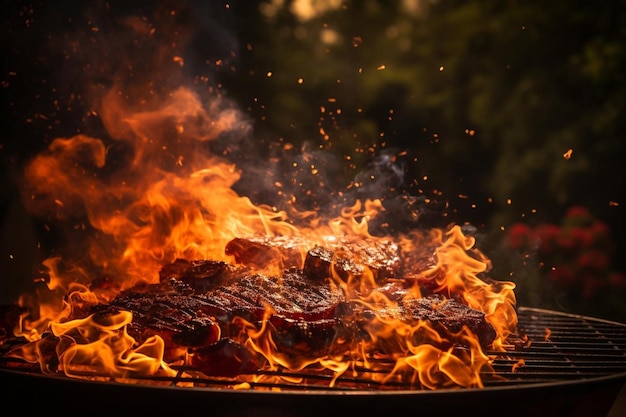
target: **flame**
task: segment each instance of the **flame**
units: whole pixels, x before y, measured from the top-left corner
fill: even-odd
[[[551,329],[547,328],[545,328],[544,331],[544,339],[546,342],[550,341],[550,337],[552,333]]]
[[[165,345],[163,339],[157,336],[148,337],[142,344],[137,344],[134,338],[127,333],[126,327],[132,320],[132,314],[122,310],[119,314],[108,316],[104,322],[96,321],[91,315],[83,319],[67,320],[58,319],[50,321],[47,327],[52,336],[37,338],[33,343],[22,346],[11,352],[10,356],[20,358],[33,363],[39,362],[42,372],[49,373],[62,372],[69,377],[94,380],[109,380],[113,378],[121,381],[138,376],[161,374],[172,376],[176,374],[164,360]],[[69,297],[75,301],[67,301],[65,312],[79,303],[87,301],[83,293],[88,291],[83,288],[70,293]],[[51,338],[55,350],[51,350]],[[55,369],[50,368],[52,364],[57,364]]]
[[[47,271],[35,296],[23,296],[19,303],[35,313],[24,317],[15,333],[32,342],[13,351],[12,355],[40,364],[43,373],[60,371],[73,378],[112,379],[128,382],[143,376],[175,374],[172,365],[185,361],[190,352],[170,352],[161,336],[150,336],[140,343],[127,333],[133,314],[123,311],[102,322],[85,313],[95,304],[108,302],[121,292],[140,284],[156,284],[161,266],[177,259],[210,259],[234,264],[233,258],[223,249],[234,237],[256,235],[302,237],[309,245],[333,242],[338,237],[349,236],[371,241],[382,238],[371,235],[368,222],[386,210],[380,198],[365,199],[343,209],[337,218],[325,219],[312,212],[287,212],[265,205],[257,205],[233,189],[242,174],[234,164],[207,152],[206,144],[229,132],[245,131],[248,127],[239,114],[218,97],[206,103],[186,87],[172,92],[162,104],[143,103],[137,110],[126,103],[115,87],[104,99],[100,115],[110,137],[108,141],[82,134],[54,140],[46,151],[33,159],[24,172],[29,211],[68,226],[82,237],[78,243],[71,241],[69,247],[77,251],[65,257],[54,256],[42,262]],[[392,315],[379,314],[363,327],[369,337],[343,350],[318,357],[297,356],[281,351],[275,343],[269,319],[273,313],[269,307],[260,329],[239,317],[237,325],[243,329],[239,341],[261,357],[264,371],[317,369],[332,374],[331,387],[344,374],[358,375],[366,369],[370,379],[383,385],[399,382],[430,389],[453,386],[483,387],[481,375],[491,371],[490,359],[483,351],[477,337],[466,327],[447,341],[426,321],[408,323]],[[466,305],[481,311],[497,332],[496,349],[516,330],[514,283],[484,279],[491,263],[475,246],[475,240],[456,225],[444,230],[435,229],[426,234],[414,230],[399,240],[405,252],[433,246],[436,265],[420,273],[416,282],[429,281],[434,292],[461,299]],[[349,301],[376,311],[397,309],[397,303],[380,292],[372,270],[358,276],[334,274],[332,284],[342,291]],[[260,380],[288,379],[297,383],[302,377],[262,375],[242,376],[232,388],[243,389]],[[421,298],[420,285],[415,285],[406,297]],[[97,278],[109,284],[90,287]],[[284,265],[269,265],[270,270],[280,270]]]
[[[518,361],[513,364],[511,371],[514,372],[519,368],[522,368],[526,366],[524,359],[519,359]]]
[[[438,262],[436,267],[425,272],[423,278],[436,283],[435,291],[445,293],[449,296],[459,296],[470,306],[486,313],[487,320],[494,326],[499,337],[496,343],[500,347],[509,335],[516,332],[517,322],[517,315],[515,310],[516,300],[514,291],[515,283],[503,281],[494,281],[488,282],[480,277],[480,274],[487,272],[490,267],[490,261],[481,252],[474,248],[476,238],[464,235],[461,228],[457,225],[446,231],[439,229],[432,229],[431,234],[432,241],[438,244],[436,250]]]

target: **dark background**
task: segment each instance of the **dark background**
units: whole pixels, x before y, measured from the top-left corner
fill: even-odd
[[[223,137],[210,146],[245,169],[237,190],[256,201],[278,204],[268,184],[258,182],[261,173],[286,182],[285,195],[298,195],[299,208],[331,211],[344,202],[370,195],[381,196],[392,209],[391,223],[371,225],[382,232],[455,223],[470,225],[481,247],[494,262],[492,275],[517,282],[519,303],[626,320],[624,285],[624,137],[626,122],[626,7],[623,1],[435,1],[370,1],[343,1],[305,16],[292,7],[302,2],[288,1],[280,8],[269,2],[162,2],[2,1],[0,101],[4,118],[0,151],[2,236],[0,254],[2,303],[11,302],[29,286],[39,261],[52,254],[62,237],[50,230],[51,218],[35,218],[24,210],[21,173],[25,163],[56,139],[81,133],[106,138],[107,134],[94,111],[98,97],[116,82],[129,89],[150,79],[157,97],[184,83],[207,95],[219,94],[232,100],[248,116],[254,131],[246,138]],[[581,205],[591,213],[583,227],[599,222],[608,226],[609,234],[601,248],[610,261],[592,270],[577,263],[577,255],[558,248],[549,253],[539,253],[536,247],[510,248],[507,244],[511,227],[520,222],[532,228],[555,224],[567,235],[567,210]],[[550,279],[550,268],[568,265],[585,277],[564,284]],[[314,182],[307,169],[294,169],[290,163],[295,159],[320,168]],[[149,35],[136,28],[140,23],[155,31]],[[183,68],[171,60],[173,56],[185,57]],[[585,290],[591,281],[596,288],[590,295]],[[420,212],[418,221],[406,213]],[[562,156],[571,149],[571,159]]]

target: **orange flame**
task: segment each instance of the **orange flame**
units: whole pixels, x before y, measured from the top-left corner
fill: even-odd
[[[158,283],[160,267],[179,258],[235,262],[223,249],[234,237],[256,235],[302,237],[310,244],[331,242],[335,237],[350,236],[372,241],[378,238],[369,233],[368,222],[386,209],[380,199],[369,199],[344,208],[340,216],[327,221],[312,213],[287,213],[268,206],[254,204],[248,197],[238,195],[232,187],[241,176],[236,166],[216,156],[206,154],[204,143],[215,139],[223,132],[248,129],[235,111],[217,100],[206,103],[188,89],[180,88],[161,106],[143,105],[139,111],[131,109],[116,92],[107,95],[100,115],[114,143],[106,145],[104,140],[83,135],[53,140],[46,152],[34,158],[25,171],[31,212],[70,224],[74,230],[94,230],[86,241],[74,246],[78,253],[69,255],[74,261],[54,257],[43,262],[48,270],[45,289],[41,288],[34,299],[24,295],[19,302],[36,313],[24,318],[17,333],[33,342],[12,353],[29,361],[40,363],[42,371],[51,373],[50,360],[58,361],[59,369],[70,377],[85,378],[87,370],[106,378],[125,380],[147,375],[173,375],[172,364],[187,355],[167,355],[163,339],[153,335],[140,344],[126,332],[133,315],[123,311],[103,323],[85,314],[90,306],[108,302],[120,292],[142,283]],[[466,327],[453,337],[465,346],[462,350],[436,332],[427,321],[407,323],[392,315],[379,314],[364,326],[369,338],[350,347],[350,351],[319,357],[295,357],[279,350],[273,339],[269,321],[272,311],[268,308],[260,329],[242,320],[241,342],[264,358],[263,367],[267,370],[316,368],[332,373],[332,386],[340,375],[363,368],[373,372],[370,380],[386,384],[397,381],[432,389],[449,386],[482,387],[481,374],[490,370],[490,358],[484,353],[476,336]],[[458,299],[484,313],[497,332],[496,349],[516,328],[514,284],[484,279],[491,262],[474,247],[475,238],[464,235],[459,225],[445,230],[432,230],[428,236],[416,231],[401,237],[402,249],[411,252],[433,246],[436,264],[418,274],[417,281],[430,281],[433,291]],[[378,291],[373,272],[367,270],[360,276],[334,276],[332,284],[341,290],[349,300],[374,310],[393,311],[398,305]],[[246,388],[252,380],[277,377],[260,375],[242,378],[236,388]],[[101,276],[111,281],[110,285],[90,289],[88,285]],[[406,297],[421,298],[420,288],[416,284]],[[392,366],[381,366],[382,361],[391,361]],[[108,156],[118,151],[117,159]],[[377,353],[383,345],[385,354]],[[42,336],[49,331],[53,338]]]
[[[486,318],[496,329],[499,339],[497,343],[500,347],[503,342],[510,334],[515,333],[517,324],[517,315],[515,309],[516,299],[514,291],[515,283],[503,281],[487,281],[480,277],[480,274],[487,272],[490,267],[490,262],[481,252],[474,248],[475,238],[471,236],[465,236],[459,226],[454,226],[444,233],[441,229],[435,229],[431,231],[432,240],[440,245],[436,249],[438,263],[436,267],[424,273],[424,278],[436,282],[436,292],[443,292],[450,296],[460,296],[470,306],[486,313]]]

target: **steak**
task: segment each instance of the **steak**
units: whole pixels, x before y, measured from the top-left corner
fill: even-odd
[[[164,265],[159,272],[159,280],[162,284],[169,285],[176,285],[177,282],[181,282],[187,285],[198,293],[207,292],[225,284],[234,281],[247,274],[251,273],[249,268],[238,265],[232,265],[222,261],[210,260],[187,260],[178,258],[173,263]]]
[[[394,243],[389,241],[342,240],[330,247],[317,245],[307,252],[303,269],[309,278],[319,280],[335,276],[345,281],[352,277],[361,277],[369,271],[376,282],[381,282],[385,279],[394,277],[401,272],[401,263],[398,246]]]
[[[181,287],[177,287],[175,292],[160,293],[151,288],[144,292],[129,291],[115,298],[108,304],[98,304],[92,307],[90,313],[94,315],[94,320],[103,321],[109,316],[114,315],[122,311],[127,311],[133,313],[133,319],[128,328],[129,334],[141,342],[154,335],[162,336],[169,348],[204,346],[217,342],[220,338],[221,330],[214,318],[208,314],[210,306],[202,297],[198,297],[189,291],[181,291]],[[160,290],[164,286],[156,286]]]
[[[225,247],[225,254],[233,256],[236,264],[242,264],[262,269],[274,265],[281,269],[285,269],[294,266],[300,268],[303,264],[304,255],[311,245],[311,243],[305,239],[294,236],[276,236],[256,235],[243,238],[235,238],[229,241]]]
[[[133,319],[128,332],[141,341],[152,335],[161,335],[169,347],[189,349],[192,365],[207,374],[225,376],[251,371],[262,363],[262,357],[248,347],[247,341],[249,334],[263,328],[269,331],[275,350],[285,357],[311,359],[332,355],[348,355],[364,342],[372,342],[357,350],[369,354],[397,353],[392,336],[376,334],[376,328],[380,323],[398,319],[398,325],[416,326],[427,322],[436,336],[413,340],[412,343],[432,343],[443,349],[466,344],[460,332],[466,328],[477,336],[482,347],[489,347],[497,334],[482,312],[471,308],[457,300],[436,294],[415,298],[414,281],[397,277],[402,271],[401,251],[394,242],[378,240],[372,242],[340,240],[329,247],[312,244],[300,266],[292,266],[277,274],[266,274],[262,269],[278,258],[282,262],[293,262],[305,244],[301,239],[291,242],[287,239],[233,239],[227,249],[239,263],[234,265],[222,261],[178,259],[161,268],[159,284],[144,284],[121,293],[108,304],[94,305],[91,311],[97,321],[123,310],[133,312]],[[370,270],[376,285],[347,292],[345,284],[335,280],[362,277]],[[414,272],[422,266],[414,266]]]
[[[267,276],[260,274],[244,275],[238,280],[205,293],[201,296],[211,305],[211,312],[222,327],[225,334],[236,339],[242,330],[240,321],[233,319],[240,317],[259,328],[265,320],[272,328],[274,340],[282,350],[301,356],[323,356],[327,353],[333,339],[337,315],[336,310],[343,301],[343,295],[338,289],[305,280],[301,270],[293,269],[285,272],[283,276]]]
[[[350,276],[361,277],[366,271],[370,271],[376,281],[400,275],[402,270],[402,262],[398,245],[391,240],[378,238],[352,238],[330,239],[324,240],[323,244],[311,242],[299,237],[273,236],[253,236],[244,238],[235,238],[227,244],[225,250],[226,254],[233,256],[236,263],[254,268],[265,268],[275,264],[281,269],[287,269],[291,267],[302,268],[309,279],[323,280],[335,275],[344,280]]]
[[[397,304],[383,305],[375,309],[358,304],[354,305],[355,322],[359,328],[366,328],[371,325],[372,321],[388,321],[394,318],[405,324],[412,325],[421,322],[428,322],[432,327],[445,341],[438,347],[446,348],[455,344],[464,345],[462,330],[466,328],[478,337],[479,342],[482,347],[488,347],[494,340],[496,336],[495,330],[491,324],[485,320],[485,313],[469,307],[454,299],[447,298],[441,295],[435,294],[415,299],[410,297],[399,300]]]

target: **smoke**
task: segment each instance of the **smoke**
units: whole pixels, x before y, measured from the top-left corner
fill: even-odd
[[[24,172],[23,198],[30,212],[44,220],[51,247],[60,243],[59,235],[50,232],[56,226],[64,234],[84,237],[86,228],[91,227],[114,234],[123,241],[134,239],[133,230],[143,228],[147,220],[142,211],[154,207],[153,184],[163,184],[163,190],[170,190],[182,178],[212,166],[235,164],[221,182],[257,204],[265,204],[291,213],[314,212],[330,220],[357,200],[380,199],[386,209],[371,221],[371,232],[381,234],[401,232],[441,220],[441,208],[427,198],[410,194],[406,178],[408,156],[396,149],[386,149],[373,156],[363,169],[348,169],[339,155],[308,141],[298,147],[281,140],[265,144],[254,136],[253,123],[221,87],[219,74],[237,66],[240,46],[227,24],[228,9],[201,2],[120,5],[115,3],[95,2],[72,11],[66,26],[56,26],[47,38],[45,59],[53,73],[47,81],[59,86],[55,92],[67,103],[67,118],[59,117],[56,123],[74,134],[52,138],[47,149],[33,157]],[[181,221],[179,214],[171,213],[152,219],[165,234],[167,220]],[[193,194],[173,193],[186,201],[201,200],[211,196]],[[210,187],[212,174],[202,174],[201,187]],[[76,248],[86,248],[75,239],[66,238]]]

